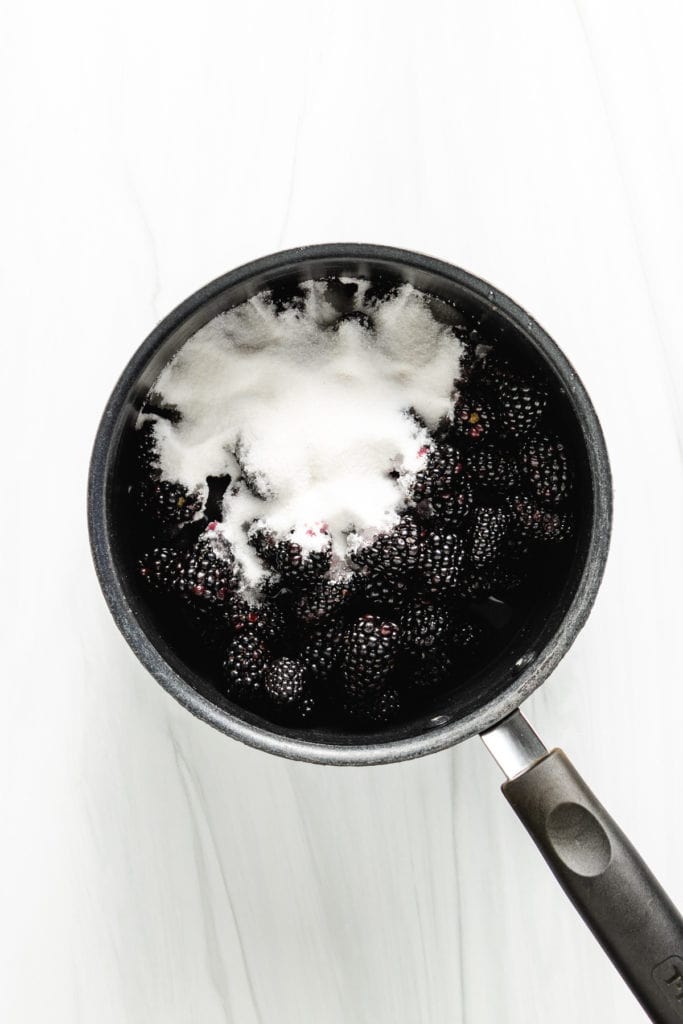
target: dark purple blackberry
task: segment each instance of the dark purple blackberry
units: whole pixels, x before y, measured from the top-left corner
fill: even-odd
[[[372,610],[383,609],[395,612],[402,607],[409,593],[409,586],[407,578],[391,578],[379,575],[371,575],[360,578],[358,586],[358,598]]]
[[[511,453],[495,445],[488,444],[477,447],[468,460],[468,473],[470,477],[476,484],[498,492],[506,492],[515,489],[519,480],[519,470],[514,458]]]
[[[300,662],[288,657],[281,657],[268,664],[263,675],[263,689],[264,695],[270,702],[289,708],[300,706],[305,693],[305,675],[303,666]]]
[[[515,495],[510,498],[508,503],[511,510],[518,537],[523,541],[527,539],[541,542],[560,543],[569,538],[573,532],[573,519],[569,513],[545,509],[532,499],[524,495]]]
[[[228,647],[223,665],[223,671],[228,694],[237,698],[253,700],[261,695],[267,659],[266,649],[260,638],[253,633],[243,633],[233,637]]]
[[[299,594],[295,602],[294,609],[296,615],[299,620],[306,623],[310,623],[327,617],[348,604],[354,593],[356,586],[355,580],[352,578],[344,580],[335,580],[325,579],[317,580]]]
[[[473,506],[474,498],[471,486],[468,481],[463,480],[458,483],[457,489],[452,492],[442,492],[434,496],[431,503],[433,517],[446,523],[456,524],[467,516]]]
[[[168,527],[180,525],[191,522],[202,509],[204,501],[198,491],[190,492],[181,484],[165,480],[149,479],[139,481],[135,491],[136,502],[141,513],[153,521]]]
[[[237,633],[253,634],[259,637],[272,649],[282,642],[286,631],[286,622],[285,617],[281,609],[271,602],[265,601],[259,605],[253,605],[241,598],[235,597],[231,601],[227,609],[227,618],[233,630]]]
[[[393,688],[375,690],[366,694],[359,700],[347,700],[344,705],[345,712],[352,718],[360,720],[368,724],[382,725],[393,721],[401,711],[401,701],[399,691]]]
[[[419,566],[423,587],[427,592],[436,593],[452,589],[461,571],[465,552],[462,538],[443,527],[427,532],[421,541]]]
[[[471,442],[483,442],[492,432],[495,428],[496,423],[494,410],[487,398],[473,389],[464,388],[456,401],[454,409],[453,431],[455,435],[466,439]]]
[[[480,567],[490,565],[498,559],[502,548],[503,541],[510,527],[510,514],[502,509],[484,507],[474,510],[470,518],[470,549],[469,556],[473,566]]]
[[[566,446],[559,440],[541,436],[526,439],[520,447],[520,466],[523,477],[539,501],[548,504],[558,504],[568,495],[572,485],[572,476]]]
[[[358,700],[371,689],[381,687],[394,669],[399,629],[395,623],[373,615],[367,614],[356,620],[348,629],[342,638],[340,664],[346,696],[351,700]]]
[[[401,646],[404,652],[410,656],[422,659],[429,656],[447,637],[450,623],[449,613],[443,606],[423,599],[418,599],[406,609],[401,619],[400,628]]]
[[[324,682],[331,676],[337,663],[339,655],[343,628],[340,622],[335,621],[329,624],[314,630],[307,636],[300,650],[298,657],[305,670],[307,677],[314,683]]]
[[[148,586],[163,593],[171,593],[177,589],[177,583],[182,573],[182,557],[174,547],[158,547],[143,555],[138,562],[138,573]]]
[[[482,381],[491,395],[495,397],[498,412],[497,423],[499,432],[517,437],[523,437],[532,433],[537,429],[548,405],[548,390],[536,376],[523,377],[505,364],[495,363],[491,365],[487,362],[482,373]]]
[[[238,585],[238,578],[231,550],[227,542],[220,538],[212,541],[205,533],[183,554],[180,572],[176,584],[176,589],[193,608],[203,610],[226,611],[233,599]]]
[[[148,419],[136,433],[136,456],[138,467],[138,477],[133,489],[137,507],[145,516],[156,524],[173,527],[190,522],[203,507],[203,499],[198,491],[190,492],[181,484],[161,479],[161,470],[155,432],[155,422]]]
[[[404,514],[398,523],[390,532],[378,535],[370,545],[357,549],[353,554],[353,559],[359,566],[364,567],[393,579],[404,576],[414,570],[418,565],[420,528],[414,518],[409,514]]]
[[[304,552],[300,544],[289,540],[277,540],[262,531],[252,536],[251,541],[266,565],[279,574],[282,584],[288,587],[299,588],[312,585],[329,571],[331,559],[331,545],[319,550]]]
[[[461,452],[449,444],[441,443],[430,450],[427,455],[427,465],[416,474],[412,492],[412,497],[416,504],[423,501],[432,501],[441,494],[448,494],[456,490],[464,475],[465,465]]]

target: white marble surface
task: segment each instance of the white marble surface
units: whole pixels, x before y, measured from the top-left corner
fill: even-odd
[[[563,744],[679,904],[683,904],[680,579],[683,572],[683,352],[680,308],[683,273],[681,66],[683,10],[677,0],[542,0],[399,3],[147,3],[6,4],[2,40],[2,434],[2,647],[0,1020],[13,1024],[384,1024],[637,1022],[644,1017],[553,881],[500,794],[498,772],[478,740],[422,761],[382,769],[328,769],[278,760],[241,747],[187,715],[146,675],[115,630],[93,576],[85,529],[85,483],[91,442],[105,398],[127,358],[156,321],[197,286],[242,262],[291,245],[338,240],[383,242],[429,252],[487,278],[528,308],[561,344],[583,377],[604,423],[615,475],[616,526],[606,579],[591,620],[562,666],[526,708],[547,742]]]

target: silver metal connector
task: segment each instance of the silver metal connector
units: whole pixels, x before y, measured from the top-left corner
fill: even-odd
[[[524,773],[548,753],[547,749],[525,717],[517,710],[491,729],[481,735],[481,739],[508,779],[514,778]]]

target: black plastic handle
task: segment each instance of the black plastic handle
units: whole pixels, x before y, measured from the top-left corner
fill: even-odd
[[[680,1024],[683,1020],[683,918],[619,827],[610,817],[561,750],[554,749],[520,776],[503,783],[503,792],[539,848],[563,888],[652,1020],[661,1024]]]

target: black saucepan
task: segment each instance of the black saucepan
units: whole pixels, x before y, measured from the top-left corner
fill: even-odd
[[[544,681],[570,647],[592,607],[606,562],[611,526],[611,486],[609,465],[600,424],[582,383],[556,344],[521,308],[486,283],[455,267],[419,254],[381,246],[334,244],[301,248],[268,256],[228,273],[192,295],[160,323],[131,358],[114,389],[98,429],[90,469],[88,504],[91,543],[98,576],[113,617],[134,652],[160,684],[191,712],[232,737],[267,752],[329,765],[372,765],[419,757],[479,733],[508,778],[502,789],[568,895],[653,1020],[672,1023],[683,1020],[683,920],[639,856],[560,750],[547,750],[518,710],[522,702]],[[302,281],[337,274],[361,277],[387,285],[407,282],[487,321],[489,331],[511,334],[551,376],[576,458],[579,522],[572,560],[555,590],[494,661],[451,692],[439,694],[418,716],[372,735],[279,727],[235,705],[209,681],[194,671],[164,639],[133,570],[127,485],[131,426],[152,383],[179,347],[212,317],[269,287],[283,293]]]

